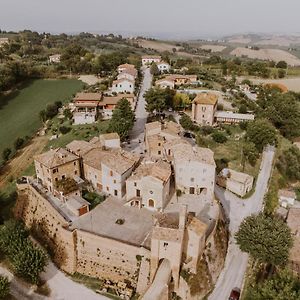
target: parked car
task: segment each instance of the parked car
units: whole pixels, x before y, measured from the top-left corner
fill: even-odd
[[[240,298],[240,290],[239,288],[236,288],[232,289],[232,290],[228,299],[229,300],[239,300]]]

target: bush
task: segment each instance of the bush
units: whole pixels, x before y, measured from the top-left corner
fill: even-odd
[[[0,277],[0,299],[7,299],[5,298],[9,295],[10,289],[10,284],[7,277],[1,276]]]
[[[12,152],[13,151],[9,148],[5,148],[2,153],[2,159],[5,161],[7,161],[9,158]]]
[[[227,141],[227,137],[226,136],[223,132],[217,131],[213,133],[212,136],[213,140],[218,143],[225,143]]]
[[[200,133],[204,135],[208,135],[212,133],[213,133],[214,130],[212,126],[201,126],[200,129]]]
[[[23,147],[25,141],[24,140],[23,138],[17,138],[14,143],[14,148],[17,150],[21,148],[22,148],[22,145]]]
[[[71,128],[70,127],[62,126],[60,128],[59,126],[59,131],[63,134],[68,134],[66,133],[70,132]]]
[[[222,159],[217,159],[215,160],[216,164],[216,169],[217,173],[218,173],[225,168],[229,168],[228,167],[229,160],[226,158],[220,158]]]

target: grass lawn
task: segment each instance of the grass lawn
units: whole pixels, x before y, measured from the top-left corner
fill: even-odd
[[[31,136],[40,128],[42,124],[39,118],[39,112],[49,104],[58,101],[64,102],[71,99],[75,93],[81,89],[83,85],[81,81],[75,80],[37,80],[30,82],[20,90],[7,96],[2,96],[0,99],[0,156],[4,148],[10,147],[12,148],[15,140],[19,137]]]

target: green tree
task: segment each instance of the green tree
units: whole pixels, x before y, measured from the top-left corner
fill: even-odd
[[[180,119],[179,122],[183,129],[188,130],[193,130],[195,125],[194,124],[191,118],[187,114],[183,114]]]
[[[284,78],[286,74],[286,71],[282,69],[279,69],[278,72],[278,78]]]
[[[283,152],[279,157],[278,161],[276,165],[281,174],[285,176],[288,179],[292,181],[296,180],[300,180],[300,151],[297,146],[293,146],[289,148],[283,151]]]
[[[287,69],[287,65],[288,66],[286,62],[284,61],[280,61],[276,64],[276,68]]]
[[[156,88],[152,88],[146,92],[144,96],[146,101],[146,110],[151,113],[155,112],[157,113],[161,113],[161,112],[169,107],[172,107],[173,102],[173,98],[175,94],[175,91],[168,88],[164,89]]]
[[[152,63],[150,69],[150,73],[153,75],[159,75],[160,73],[160,72],[157,65],[154,63]]]
[[[245,168],[245,164],[247,160],[249,162],[251,166],[254,166],[259,156],[258,150],[257,149],[254,143],[250,142],[245,142],[242,147],[242,161],[243,171]]]
[[[70,109],[65,109],[64,112],[64,117],[68,119],[72,119],[73,115]]]
[[[113,114],[109,124],[109,129],[107,129],[111,132],[117,132],[122,140],[123,140],[127,137],[129,132],[133,127],[135,119],[135,115],[131,108],[131,106],[129,102],[126,98],[122,98],[124,99],[119,100],[113,112]]]
[[[256,260],[262,263],[269,264],[275,266],[282,265],[286,263],[288,259],[290,249],[292,245],[292,240],[291,231],[287,224],[284,221],[277,217],[264,215],[263,213],[256,215],[252,215],[244,219],[240,226],[238,231],[235,236],[236,241],[242,251],[248,253]]]
[[[7,161],[9,158],[12,152],[13,151],[9,148],[5,148],[2,153],[2,159],[5,161]]]
[[[226,137],[225,133],[224,133],[220,131],[216,131],[211,134],[213,135],[211,135],[213,140],[218,143],[225,143],[227,141],[227,137]]]
[[[184,109],[185,109],[191,106],[191,100],[188,95],[180,93],[176,93],[173,98],[173,108],[177,110]]]
[[[24,144],[24,142],[25,142],[23,138],[18,137],[15,141],[14,144],[15,149],[17,150],[21,148]]]
[[[6,299],[6,297],[8,297],[10,290],[10,284],[8,278],[3,276],[0,276],[0,299]]]
[[[259,152],[262,152],[263,148],[269,144],[274,146],[277,142],[277,138],[276,131],[274,127],[271,123],[264,119],[258,119],[248,124],[246,134],[246,140],[254,143],[256,147]]]
[[[296,300],[300,299],[300,282],[289,270],[285,269],[280,271],[271,277],[266,279],[262,282],[253,285],[248,288],[245,296],[245,300],[267,300],[265,299],[272,300]]]
[[[246,105],[245,104],[241,104],[241,106],[239,108],[239,113],[244,114],[246,114],[248,110]]]

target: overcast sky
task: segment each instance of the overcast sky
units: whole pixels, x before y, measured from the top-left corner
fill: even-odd
[[[249,32],[266,32],[293,33],[300,32],[300,22],[299,18],[300,0],[163,0],[52,0],[0,0],[0,28],[7,30],[18,30],[27,29],[52,32],[79,32],[84,31],[99,32],[103,31],[112,32],[161,33],[173,33],[180,37],[195,35],[204,36],[218,36],[236,33]]]

